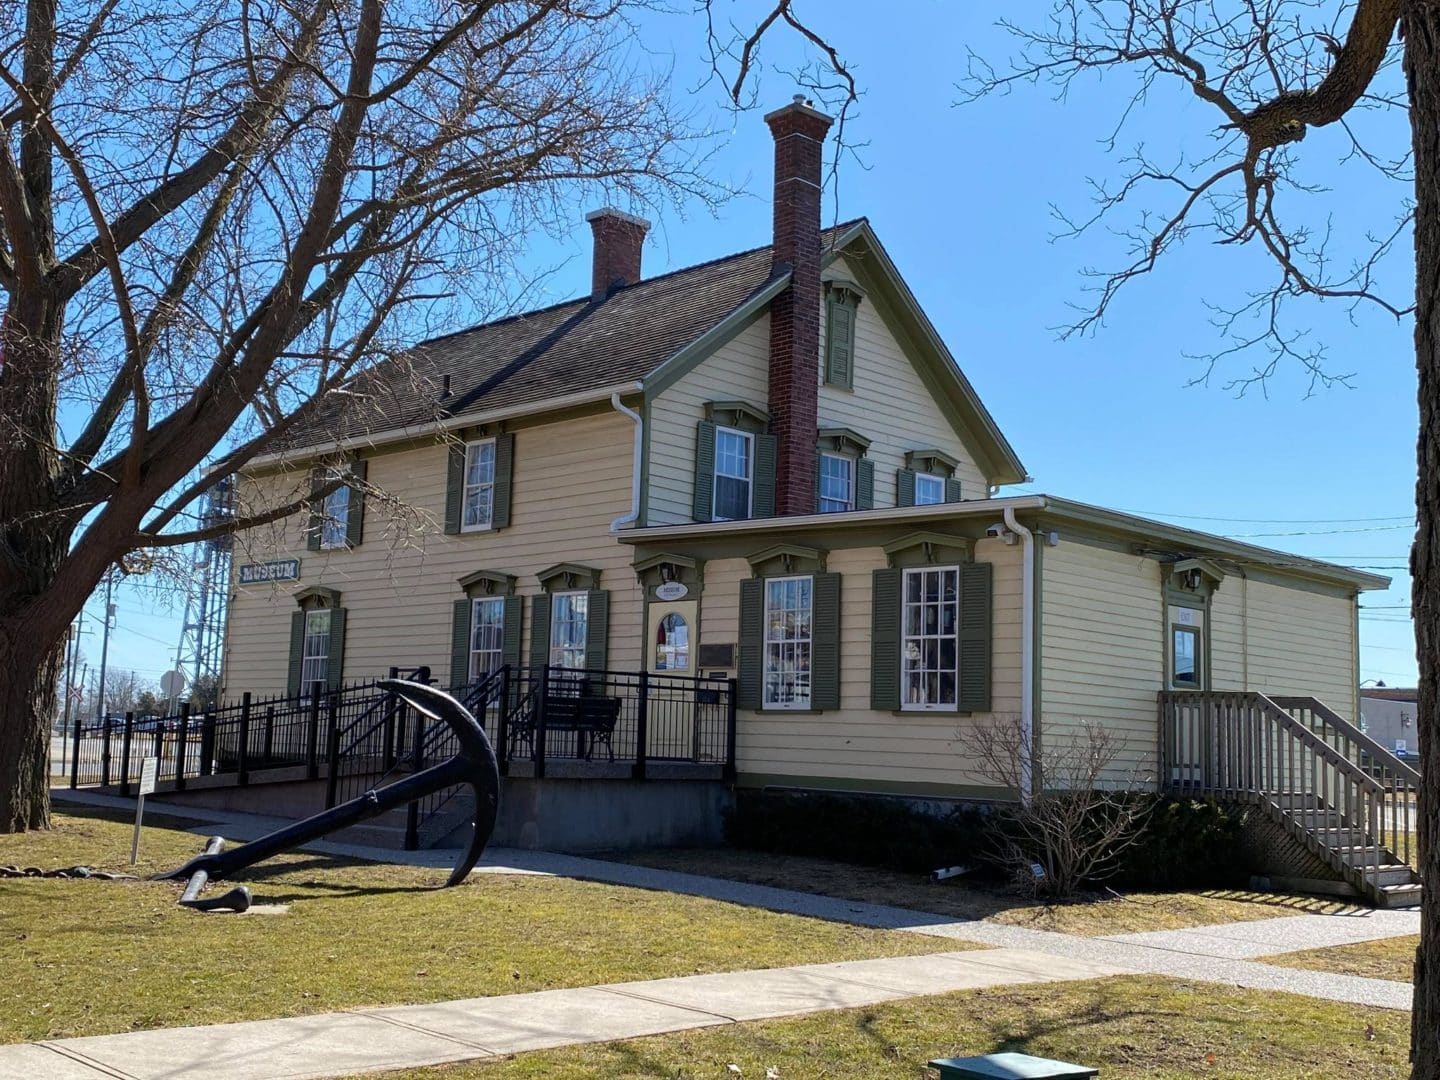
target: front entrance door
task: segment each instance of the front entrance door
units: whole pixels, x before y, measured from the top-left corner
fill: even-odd
[[[646,657],[647,671],[651,673],[647,720],[647,751],[650,757],[689,761],[695,760],[696,718],[694,680],[697,676],[698,600],[653,601],[649,606]]]

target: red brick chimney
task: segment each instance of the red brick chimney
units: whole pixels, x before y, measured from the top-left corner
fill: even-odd
[[[592,226],[594,245],[592,279],[592,301],[602,301],[615,288],[635,283],[640,280],[643,240],[651,225],[644,219],[610,207],[606,207],[587,214],[586,219]]]
[[[769,405],[772,432],[777,438],[775,509],[777,515],[812,513],[816,511],[819,333],[821,298],[820,262],[821,182],[824,140],[833,120],[806,103],[798,94],[792,103],[765,116],[775,141],[774,209],[772,270],[791,272],[791,285],[770,304]]]

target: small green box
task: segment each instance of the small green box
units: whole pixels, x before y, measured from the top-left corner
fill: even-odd
[[[999,1053],[982,1056],[933,1060],[928,1064],[939,1071],[940,1080],[1087,1080],[1098,1075],[1099,1069],[1017,1053]]]

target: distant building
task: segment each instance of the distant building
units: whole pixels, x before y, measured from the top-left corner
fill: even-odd
[[[1370,736],[1400,757],[1413,757],[1419,755],[1415,722],[1417,707],[1417,690],[1413,688],[1362,687],[1360,692],[1361,726]]]

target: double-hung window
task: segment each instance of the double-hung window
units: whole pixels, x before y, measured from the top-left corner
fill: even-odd
[[[764,632],[763,704],[765,708],[811,708],[812,686],[814,581],[809,575],[767,579],[765,583]]]
[[[945,482],[943,477],[929,473],[916,473],[915,480],[914,505],[922,505],[943,504],[946,500]]]
[[[828,453],[820,453],[819,458],[819,512],[847,512],[855,509],[855,459],[845,455]]]
[[[901,659],[901,705],[904,710],[954,710],[957,705],[958,671],[958,605],[959,567],[928,567],[905,571],[902,607]]]
[[[751,517],[754,455],[753,435],[732,428],[718,427],[715,434],[715,463],[713,505],[713,517],[715,521],[740,520]]]
[[[320,550],[332,550],[345,548],[348,542],[351,493],[349,486],[341,485],[325,496],[322,504],[320,532]],[[337,477],[332,474],[329,479],[333,480]]]
[[[466,444],[461,511],[461,532],[488,530],[493,523],[496,468],[496,446],[494,438]]]
[[[586,649],[588,625],[588,594],[582,591],[554,593],[551,598],[551,625],[549,663],[552,667],[582,669],[586,668]]]
[[[328,681],[331,622],[331,611],[326,609],[308,611],[305,615],[301,666],[300,687],[302,692],[309,693],[315,683]]]
[[[469,681],[473,683],[481,680],[503,666],[504,597],[479,597],[472,601],[472,614],[469,653]]]

